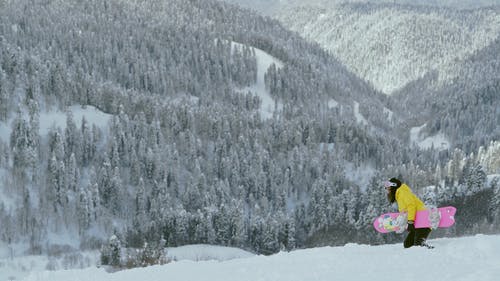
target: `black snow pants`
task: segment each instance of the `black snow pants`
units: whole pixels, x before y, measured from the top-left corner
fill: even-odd
[[[414,230],[416,231],[410,231],[404,241],[404,248],[408,248],[413,246],[416,245],[420,246],[424,243],[431,231],[431,229],[429,228],[418,228]]]

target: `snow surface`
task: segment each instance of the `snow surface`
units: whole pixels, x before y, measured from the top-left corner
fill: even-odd
[[[78,105],[68,107],[68,111],[72,112],[73,116],[73,120],[78,127],[80,127],[82,119],[84,116],[91,128],[93,123],[94,124],[101,129],[104,129],[107,125],[112,115],[104,113],[96,108],[92,106],[88,106],[83,107]],[[41,114],[40,115],[40,135],[43,136],[47,135],[52,127],[60,127],[63,131],[66,127],[66,113],[59,111],[51,111]]]
[[[391,123],[394,123],[394,112],[384,107],[383,110],[384,116],[387,116],[387,120]]]
[[[255,52],[257,63],[257,80],[255,84],[248,87],[242,89],[243,92],[251,92],[255,95],[259,96],[262,102],[260,112],[262,118],[267,119],[272,118],[275,110],[281,111],[282,107],[281,103],[274,100],[271,96],[268,89],[266,89],[265,84],[264,76],[270,66],[274,63],[278,69],[279,68],[283,67],[283,63],[279,60],[260,49],[252,47]],[[240,46],[242,45],[233,41],[233,46]],[[275,102],[277,107],[275,109]]]
[[[358,102],[354,102],[354,113],[357,123],[364,125],[368,125],[368,122],[360,112],[359,109],[359,104]]]
[[[332,99],[330,99],[327,104],[328,108],[330,109],[335,108],[339,106],[339,104],[336,100]]]
[[[19,245],[8,246],[0,241],[0,281],[15,280],[22,280],[31,274],[44,272],[50,268],[52,270],[63,270],[71,268],[78,268],[79,269],[95,267],[100,255],[98,251],[76,252],[63,254],[56,256],[34,256],[30,255],[16,256],[16,250],[19,250]]]
[[[253,256],[255,255],[251,253],[237,248],[232,248],[220,246],[206,245],[188,245],[180,247],[167,248],[167,257],[171,260],[179,261],[182,260],[201,261],[212,260],[216,260],[221,261],[234,259],[239,258],[244,258]]]
[[[213,281],[267,281],[322,281],[343,280],[378,281],[397,280],[414,281],[433,280],[448,281],[489,281],[498,280],[500,273],[500,236],[477,235],[472,237],[434,239],[429,242],[437,247],[431,250],[417,247],[405,249],[399,244],[376,246],[349,244],[342,247],[325,247],[283,252],[270,256],[258,256],[222,261],[213,260],[196,262],[187,260],[172,262],[166,265],[120,271],[115,273],[107,273],[104,268],[89,268],[81,270],[47,271],[36,271],[20,280],[33,281],[49,280],[54,281],[102,281],[106,280],[129,281],[143,280],[152,281],[160,280]]]
[[[432,147],[436,149],[443,150],[449,149],[451,145],[444,134],[440,133],[436,135],[432,136],[424,137],[421,136],[421,130],[427,125],[425,124],[419,127],[415,127],[411,128],[410,133],[410,142],[417,144],[420,148],[424,149],[428,149]]]
[[[79,128],[81,125],[82,118],[85,117],[90,127],[94,124],[99,128],[103,130],[107,125],[112,115],[103,112],[92,106],[86,105],[88,106],[83,107],[79,105],[75,105],[67,108],[67,110],[73,114],[73,120]],[[50,132],[51,128],[61,128],[63,131],[66,127],[66,113],[58,110],[52,110],[47,112],[41,112],[39,120],[39,132],[40,136],[45,137]],[[0,139],[6,143],[9,143],[11,132],[11,125],[14,118],[12,118],[6,122],[0,122]],[[29,118],[26,113],[26,118]]]
[[[10,137],[10,133],[11,129],[10,128],[6,123],[7,122],[0,122],[0,140],[6,142],[7,144]]]

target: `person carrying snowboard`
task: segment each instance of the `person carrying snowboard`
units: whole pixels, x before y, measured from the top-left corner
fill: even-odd
[[[408,234],[404,241],[404,248],[408,248],[414,246],[424,246],[430,248],[434,248],[427,244],[426,240],[431,231],[431,228],[420,228],[416,229],[414,225],[415,216],[417,211],[423,210],[427,209],[423,202],[413,193],[408,185],[395,178],[390,179],[383,184],[387,191],[387,196],[390,203],[397,202],[399,211],[407,213],[408,224],[407,227]]]

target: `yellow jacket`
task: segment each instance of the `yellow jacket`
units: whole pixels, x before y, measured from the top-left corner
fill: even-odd
[[[425,210],[426,208],[423,202],[414,194],[412,192],[408,185],[403,183],[397,190],[395,195],[398,206],[399,212],[406,212],[408,215],[408,220],[415,220],[416,211]]]

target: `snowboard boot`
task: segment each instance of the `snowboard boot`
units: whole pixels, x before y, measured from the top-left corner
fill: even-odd
[[[422,229],[417,229],[415,237],[414,244],[416,246],[421,246],[426,247],[430,249],[434,248],[433,246],[429,245],[426,241],[427,238],[431,231],[431,229],[429,228],[420,228]]]
[[[421,242],[420,242],[419,246],[428,248],[429,249],[434,249],[434,246],[433,246],[429,244],[424,240]]]

